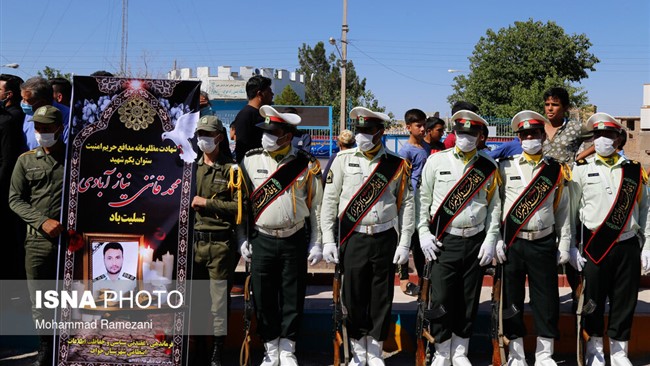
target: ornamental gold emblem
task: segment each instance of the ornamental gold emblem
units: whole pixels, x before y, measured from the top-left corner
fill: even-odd
[[[120,117],[120,121],[128,128],[137,131],[141,129],[146,129],[149,125],[153,123],[155,112],[143,98],[135,97],[119,107],[118,112]]]

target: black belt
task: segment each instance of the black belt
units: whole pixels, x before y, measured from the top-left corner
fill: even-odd
[[[231,234],[230,230],[225,230],[210,232],[196,231],[195,229],[194,233],[194,237],[195,241],[204,241],[208,242],[221,241],[227,241],[231,239]]]

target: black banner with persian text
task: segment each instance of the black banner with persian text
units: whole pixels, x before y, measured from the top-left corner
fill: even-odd
[[[57,358],[58,365],[71,365],[81,362],[85,365],[157,364],[178,365],[183,363],[184,348],[183,337],[187,328],[188,302],[188,254],[191,237],[190,199],[193,190],[192,165],[196,157],[190,142],[196,127],[200,81],[161,80],[74,76],[73,95],[67,156],[65,202],[62,221],[69,231],[68,249],[63,267],[63,291],[84,295],[78,307],[60,309]]]

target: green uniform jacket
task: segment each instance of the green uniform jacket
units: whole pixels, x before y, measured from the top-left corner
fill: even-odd
[[[60,163],[51,155],[46,153],[42,146],[21,155],[17,161],[12,175],[9,196],[9,206],[18,216],[34,229],[39,230],[44,222],[48,219],[60,220],[60,215],[64,169],[63,158]],[[41,236],[47,237],[42,231]]]
[[[233,194],[228,186],[230,178],[230,171],[232,164],[225,161],[228,160],[220,156],[216,164],[209,165],[204,162],[204,157],[199,158],[196,176],[197,182],[197,196],[203,197],[207,199],[206,207],[196,212],[194,229],[201,231],[216,231],[234,229],[234,225],[237,212],[237,189]]]

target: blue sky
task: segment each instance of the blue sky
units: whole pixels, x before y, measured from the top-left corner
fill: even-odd
[[[522,20],[554,21],[570,34],[585,33],[593,44],[591,50],[601,61],[581,84],[588,92],[589,99],[601,111],[616,115],[638,115],[642,102],[642,85],[650,82],[650,0],[611,1],[593,0],[550,1],[422,1],[348,0],[348,58],[353,61],[359,75],[368,79],[367,86],[384,106],[400,120],[408,108],[420,108],[427,112],[440,111],[443,116],[450,114],[446,98],[452,91],[453,75],[447,69],[468,70],[470,56],[477,41],[489,28],[496,30]],[[326,42],[330,36],[341,37],[342,0],[229,1],[205,0],[176,1],[168,0],[130,0],[128,15],[128,63],[133,72],[147,71],[162,78],[175,62],[180,67],[210,66],[215,72],[218,65],[268,67],[294,70],[298,67],[297,50],[304,43],[312,45],[324,40],[330,53],[336,50]],[[121,0],[2,1],[0,7],[0,64],[19,63],[20,69],[1,68],[0,72],[17,74],[24,78],[31,77],[47,65],[62,71],[83,75],[99,70],[119,71],[121,43]]]

